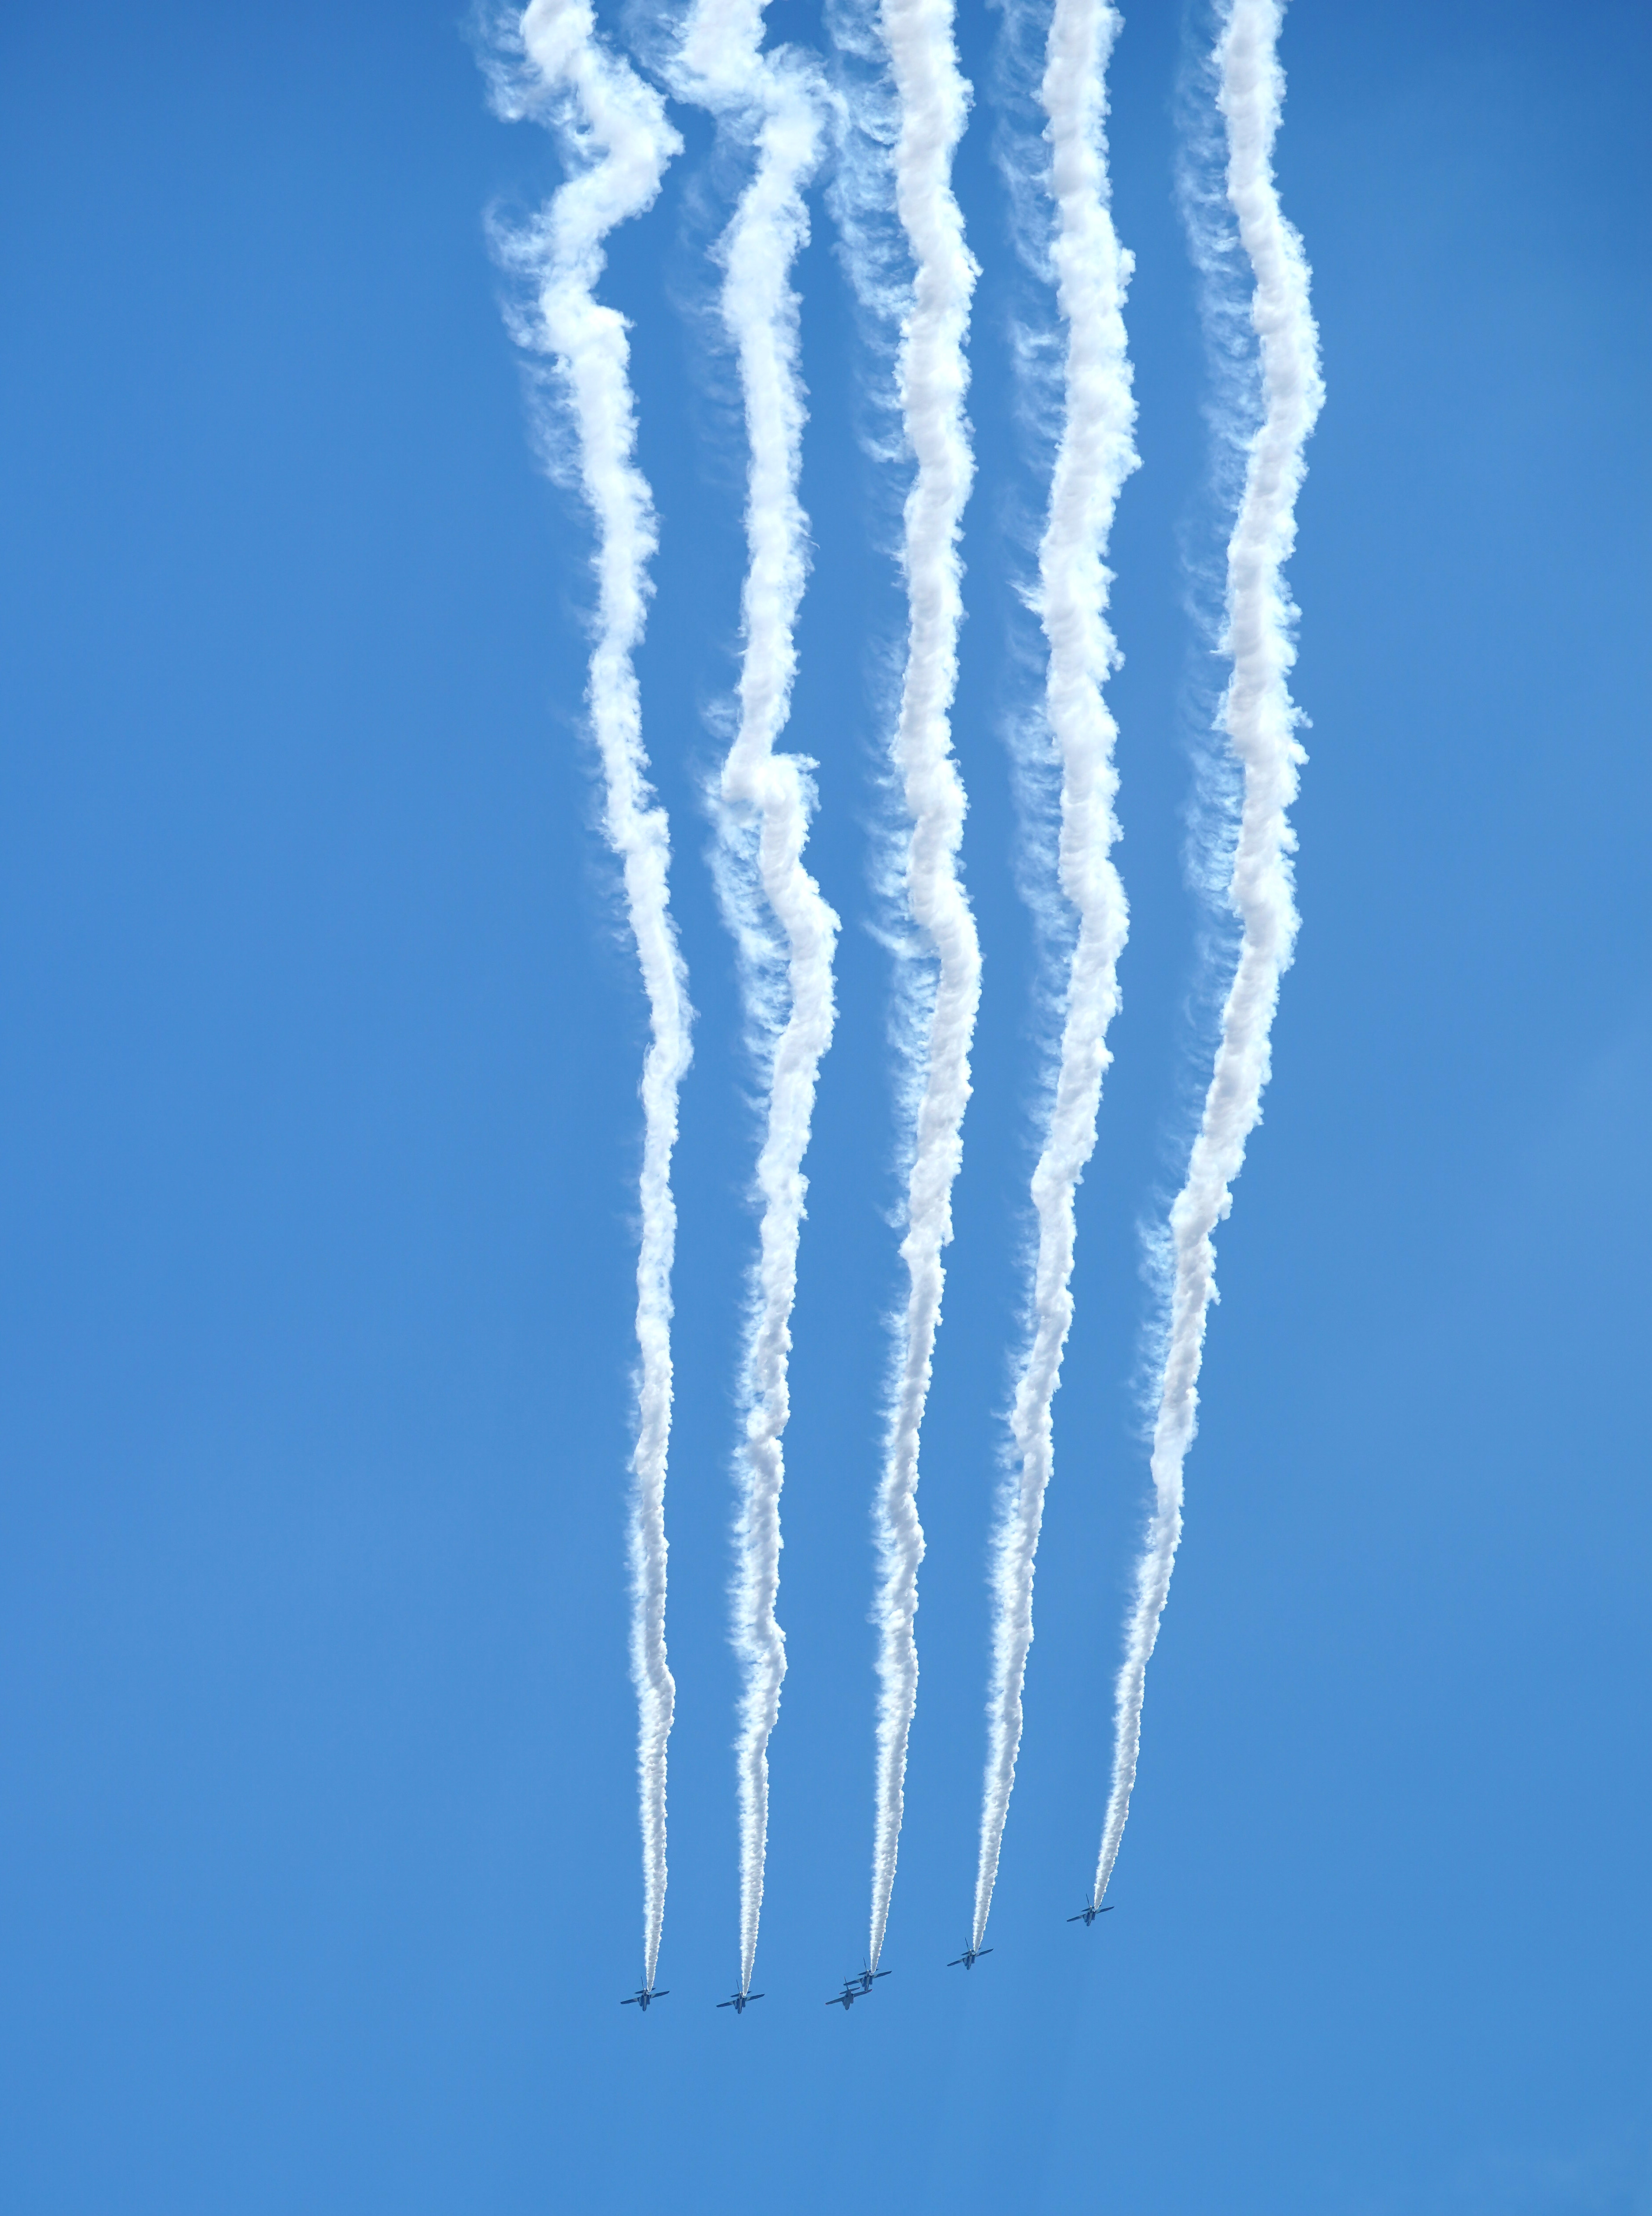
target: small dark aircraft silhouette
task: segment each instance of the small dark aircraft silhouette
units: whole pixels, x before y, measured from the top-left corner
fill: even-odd
[[[627,1997],[622,2001],[621,2005],[638,2005],[641,2011],[645,2014],[651,2003],[667,1995],[668,1988],[656,1991],[651,1985],[645,1983],[634,1995]]]
[[[762,1993],[752,1993],[737,1990],[727,2001],[715,2004],[720,2008],[733,2008],[738,2015],[743,2014],[746,2006],[765,1997]]]
[[[891,1973],[882,1970],[873,1970],[869,1964],[862,1971],[844,1979],[842,1992],[828,2000],[826,2005],[841,2005],[846,2013],[856,2000],[869,1994],[875,1979],[887,1977]]]
[[[852,1985],[863,1994],[869,1993],[875,1978],[887,1977],[891,1973],[882,1970],[874,1970],[869,1963],[863,1970],[844,1981],[846,1986]]]
[[[993,1948],[967,1946],[961,1955],[949,1963],[947,1967],[965,1967],[967,1970],[972,1969],[976,1961],[984,1955],[991,1953]]]
[[[1099,1915],[1110,1912],[1115,1904],[1108,1904],[1105,1906],[1090,1904],[1078,1914],[1066,1919],[1070,1923],[1082,1921],[1088,1929]]]

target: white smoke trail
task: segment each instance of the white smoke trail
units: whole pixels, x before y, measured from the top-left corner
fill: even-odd
[[[806,526],[797,493],[805,408],[799,363],[798,305],[789,274],[809,228],[803,193],[820,161],[823,104],[816,73],[794,48],[762,52],[764,0],[697,0],[678,58],[678,89],[711,109],[757,159],[722,244],[722,318],[739,359],[749,452],[739,732],[723,765],[719,797],[727,886],[745,955],[748,1027],[769,1070],[766,1128],[755,1180],[763,1211],[742,1363],[746,1420],[735,1605],[737,1644],[745,1668],[737,1766],[741,1837],[740,1991],[751,1988],[764,1888],[769,1786],[767,1751],[786,1667],[784,1636],[776,1619],[791,1313],[807,1181],[802,1175],[820,1066],[834,1021],[832,966],[838,921],[801,861],[814,797],[808,761],[772,751],[787,717],[795,667],[794,624],[807,573]],[[785,939],[783,992],[777,993],[775,926]]]
[[[1129,920],[1123,889],[1113,862],[1115,726],[1101,690],[1119,657],[1105,615],[1110,577],[1102,560],[1122,483],[1138,463],[1132,442],[1134,408],[1121,308],[1133,261],[1120,246],[1111,219],[1104,135],[1107,65],[1121,21],[1109,0],[1055,0],[1041,84],[1056,224],[1052,251],[1059,311],[1066,326],[1063,423],[1040,551],[1037,605],[1047,643],[1044,717],[1061,766],[1059,883],[1079,923],[1067,975],[1059,1063],[1044,1143],[1030,1188],[1040,1228],[1030,1299],[1030,1327],[1010,1419],[1018,1474],[1004,1501],[993,1546],[994,1665],[972,1946],[985,1935],[1022,1732],[1022,1697],[1032,1628],[1034,1567],[1053,1455],[1052,1408],[1072,1313],[1076,1189],[1095,1146],[1108,1027],[1118,1006],[1117,967]]]
[[[970,1091],[969,1051],[981,985],[979,935],[955,868],[966,803],[949,739],[961,606],[958,532],[974,468],[963,403],[967,379],[964,348],[976,268],[965,243],[961,215],[949,183],[951,159],[967,116],[970,92],[956,65],[951,0],[882,0],[880,22],[898,105],[894,165],[896,209],[915,269],[904,320],[897,377],[906,438],[918,465],[905,510],[904,564],[909,604],[906,660],[892,754],[912,826],[905,869],[908,912],[936,965],[933,1000],[921,1058],[902,1249],[910,1286],[896,1353],[877,1511],[881,1572],[877,1611],[880,1686],[870,1962],[876,1967],[887,1926],[903,1809],[905,1768],[918,1673],[913,1629],[923,1536],[916,1507],[919,1440],[944,1283],[941,1253],[951,1235],[950,1194],[961,1153],[961,1122]]]
[[[1151,1462],[1156,1496],[1116,1691],[1115,1770],[1091,1899],[1099,1905],[1109,1881],[1125,1827],[1139,1754],[1145,1668],[1155,1644],[1181,1533],[1183,1463],[1195,1429],[1196,1388],[1208,1307],[1214,1293],[1213,1228],[1225,1217],[1268,1074],[1270,1026],[1297,927],[1287,812],[1305,756],[1294,734],[1300,717],[1288,693],[1296,612],[1281,578],[1295,539],[1294,502],[1305,475],[1304,448],[1323,398],[1301,239],[1280,212],[1271,163],[1285,85],[1275,52],[1283,0],[1230,0],[1213,54],[1227,144],[1226,194],[1254,279],[1250,320],[1259,342],[1262,419],[1250,442],[1243,494],[1228,551],[1225,645],[1232,668],[1220,718],[1243,773],[1243,797],[1228,897],[1242,929],[1237,970],[1225,1004],[1214,1068],[1185,1182],[1170,1212],[1171,1278],[1169,1324]]]
[[[636,427],[624,317],[594,298],[608,232],[654,202],[666,164],[681,146],[658,95],[599,40],[589,0],[531,0],[512,41],[528,67],[493,72],[494,103],[507,117],[538,114],[556,132],[571,173],[531,225],[496,238],[503,259],[532,282],[533,309],[515,317],[518,339],[550,359],[576,435],[579,481],[595,521],[598,600],[588,682],[591,722],[605,779],[605,834],[622,864],[627,908],[649,1006],[651,1033],[641,1086],[644,1115],[636,1325],[640,1356],[629,1543],[632,1585],[631,1666],[639,1701],[639,1770],[644,1876],[645,1985],[653,1986],[660,1939],[666,1878],[666,1751],[675,1701],[664,1634],[667,1554],[663,1510],[672,1406],[671,1284],[676,1216],[670,1181],[680,1082],[689,1062],[691,1011],[668,900],[669,830],[649,785],[633,656],[642,631],[657,533],[648,488],[634,465]]]

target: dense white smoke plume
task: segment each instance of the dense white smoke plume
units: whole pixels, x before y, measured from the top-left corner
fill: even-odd
[[[802,1176],[820,1062],[834,1024],[832,963],[838,921],[801,861],[814,798],[807,760],[772,751],[787,717],[795,666],[794,624],[807,572],[806,521],[797,496],[804,402],[799,365],[798,306],[789,273],[808,232],[803,193],[818,164],[824,111],[817,73],[794,48],[762,52],[763,0],[697,0],[676,63],[676,89],[715,112],[727,132],[756,160],[722,245],[722,315],[739,360],[749,451],[739,730],[722,768],[718,810],[726,853],[722,877],[743,945],[748,1027],[769,1074],[766,1128],[756,1176],[762,1221],[744,1345],[745,1433],[734,1630],[745,1671],[738,1751],[740,1833],[740,1991],[750,1991],[764,1888],[769,1785],[767,1753],[786,1666],[784,1637],[776,1620],[791,1314],[807,1180]]]
[[[1022,1731],[1022,1697],[1032,1628],[1034,1566],[1053,1454],[1052,1409],[1072,1318],[1076,1190],[1095,1145],[1109,1025],[1118,1006],[1117,967],[1128,926],[1124,891],[1113,863],[1115,726],[1101,690],[1118,656],[1105,614],[1111,577],[1102,561],[1121,488],[1137,462],[1132,441],[1134,411],[1122,311],[1133,258],[1120,247],[1110,217],[1104,133],[1107,66],[1121,19],[1108,0],[1055,0],[1041,89],[1056,227],[1050,250],[1066,339],[1063,422],[1040,551],[1037,606],[1047,645],[1044,720],[1061,769],[1058,882],[1078,922],[1066,981],[1059,1064],[1031,1193],[1039,1224],[1027,1341],[1010,1417],[1016,1469],[995,1535],[993,1673],[972,1946],[980,1947],[986,1926]]]
[[[877,1610],[880,1675],[870,1961],[876,1967],[887,1926],[903,1809],[905,1768],[918,1673],[913,1630],[923,1536],[916,1507],[919,1440],[944,1283],[941,1254],[951,1234],[950,1191],[961,1155],[961,1122],[970,1091],[969,1052],[981,986],[977,929],[955,866],[967,803],[951,749],[949,712],[955,687],[961,604],[958,536],[974,468],[964,403],[967,378],[964,344],[976,272],[950,183],[951,158],[966,120],[970,92],[957,67],[950,0],[882,0],[879,22],[895,96],[893,168],[896,210],[914,268],[896,366],[904,432],[917,467],[905,508],[904,564],[908,600],[906,658],[891,756],[911,824],[905,877],[908,914],[934,966],[934,996],[916,1069],[904,1255],[910,1286],[898,1337],[877,1511],[881,1571]]]
[[[533,223],[495,239],[502,258],[531,283],[533,301],[514,317],[518,340],[551,360],[555,396],[574,422],[579,481],[595,521],[598,597],[586,697],[605,784],[604,830],[623,867],[626,904],[650,1012],[651,1037],[641,1081],[644,1120],[636,1330],[640,1353],[630,1537],[632,1587],[631,1665],[639,1700],[639,1764],[644,1874],[644,1985],[653,1987],[660,1946],[666,1879],[666,1753],[675,1697],[664,1636],[667,1554],[663,1510],[672,1398],[671,1280],[676,1221],[670,1178],[680,1081],[690,1061],[691,1006],[668,901],[667,820],[649,788],[633,656],[643,628],[656,531],[649,489],[633,463],[636,432],[625,319],[594,298],[608,232],[654,202],[666,164],[681,146],[658,95],[598,39],[589,0],[534,0],[519,21],[516,65],[494,73],[494,103],[507,117],[538,116],[556,132],[570,174]]]
[[[1213,1228],[1226,1213],[1269,1071],[1269,1035],[1282,973],[1291,959],[1297,923],[1290,858],[1295,842],[1287,816],[1305,754],[1294,734],[1299,717],[1287,691],[1296,613],[1281,577],[1294,542],[1294,506],[1305,472],[1304,449],[1323,397],[1306,264],[1299,235],[1282,217],[1271,167],[1285,85],[1276,55],[1282,0],[1231,0],[1215,48],[1217,96],[1227,137],[1226,196],[1254,280],[1250,319],[1259,344],[1262,418],[1250,443],[1244,490],[1227,555],[1226,646],[1232,668],[1220,718],[1243,774],[1243,797],[1228,896],[1242,930],[1237,970],[1225,1004],[1213,1072],[1184,1184],[1170,1216],[1170,1308],[1151,1456],[1155,1498],[1116,1693],[1115,1770],[1091,1900],[1100,1904],[1116,1861],[1137,1768],[1145,1669],[1156,1640],[1182,1528],[1182,1466],[1195,1429],[1196,1386],[1214,1271]]]

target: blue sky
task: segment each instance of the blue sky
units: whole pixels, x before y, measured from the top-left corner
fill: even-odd
[[[704,288],[706,128],[680,116],[687,145],[657,209],[615,240],[609,292],[634,318],[642,463],[662,520],[658,598],[641,662],[698,1024],[679,1157],[678,1410],[671,1493],[672,1996],[645,2023],[615,2004],[635,1979],[640,1919],[623,1530],[642,1013],[579,737],[583,519],[534,472],[482,212],[554,184],[550,140],[487,109],[458,10],[353,1],[239,12],[15,7],[0,27],[0,2173],[22,2214],[606,2210],[651,2192],[666,2211],[719,2206],[731,2191],[780,2208],[1647,2216],[1652,2207],[1643,1255],[1652,1231],[1646,709],[1648,207],[1642,147],[1652,33],[1642,9],[1296,1],[1284,41],[1286,207],[1305,232],[1329,387],[1292,574],[1304,614],[1296,690],[1314,723],[1297,812],[1303,918],[1265,1117],[1221,1242],[1189,1524],[1151,1685],[1117,1913],[1086,1934],[1126,1583],[1146,1492],[1134,1379],[1145,1300],[1138,1228],[1163,1203],[1185,1137],[1198,916],[1182,878],[1190,641],[1177,547],[1201,520],[1203,374],[1194,294],[1170,194],[1180,14],[1129,10],[1112,78],[1116,217],[1139,267],[1129,306],[1143,463],[1113,540],[1125,667],[1114,686],[1133,921],[1097,1155],[1083,1193],[1077,1320],[1059,1409],[1026,1734],[994,1913],[994,1952],[966,1981],[943,1967],[967,1930],[984,1730],[986,1542],[1028,1162],[1033,960],[1013,874],[1005,514],[1028,483],[1014,424],[1006,321],[1016,290],[992,159],[997,16],[970,5],[961,44],[979,95],[958,190],[983,267],[973,351],[979,477],[956,742],[973,809],[963,851],[988,967],[926,1457],[924,1671],[887,1961],[895,1975],[847,2020],[820,2005],[864,1946],[870,1838],[870,1525],[884,1315],[896,1289],[887,959],[866,879],[877,748],[868,647],[897,608],[855,434],[859,347],[823,214],[802,272],[814,525],[793,741],[820,762],[812,859],[845,925],[803,1240],[780,1610],[791,1671],[775,1746],[770,1865],[751,2021],[714,2012],[736,1968],[733,1659],[726,1637],[734,1370],[754,1127],[700,795],[736,620],[741,460],[691,311]],[[818,37],[813,9],[781,0],[787,35]]]

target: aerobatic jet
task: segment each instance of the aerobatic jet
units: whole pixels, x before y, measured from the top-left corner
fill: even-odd
[[[651,2004],[659,1998],[666,1997],[667,1988],[656,1991],[652,1985],[645,1983],[636,1993],[624,1998],[621,2005],[638,2005],[641,2011],[645,2013]]]
[[[751,1993],[737,1990],[727,2001],[715,2004],[720,2008],[733,2008],[738,2015],[743,2014],[746,2006],[765,1997],[762,1993]]]
[[[869,1994],[875,1979],[890,1975],[887,1970],[874,1970],[869,1962],[862,1970],[844,1979],[843,1992],[831,1998],[826,2005],[841,2005],[846,2012],[856,1999]]]
[[[1082,1921],[1088,1929],[1099,1915],[1110,1912],[1115,1904],[1108,1904],[1105,1906],[1090,1904],[1076,1915],[1066,1919],[1070,1923]]]
[[[984,1955],[992,1953],[992,1948],[967,1946],[961,1956],[950,1961],[947,1967],[965,1967],[967,1970],[972,1969],[976,1961]]]

